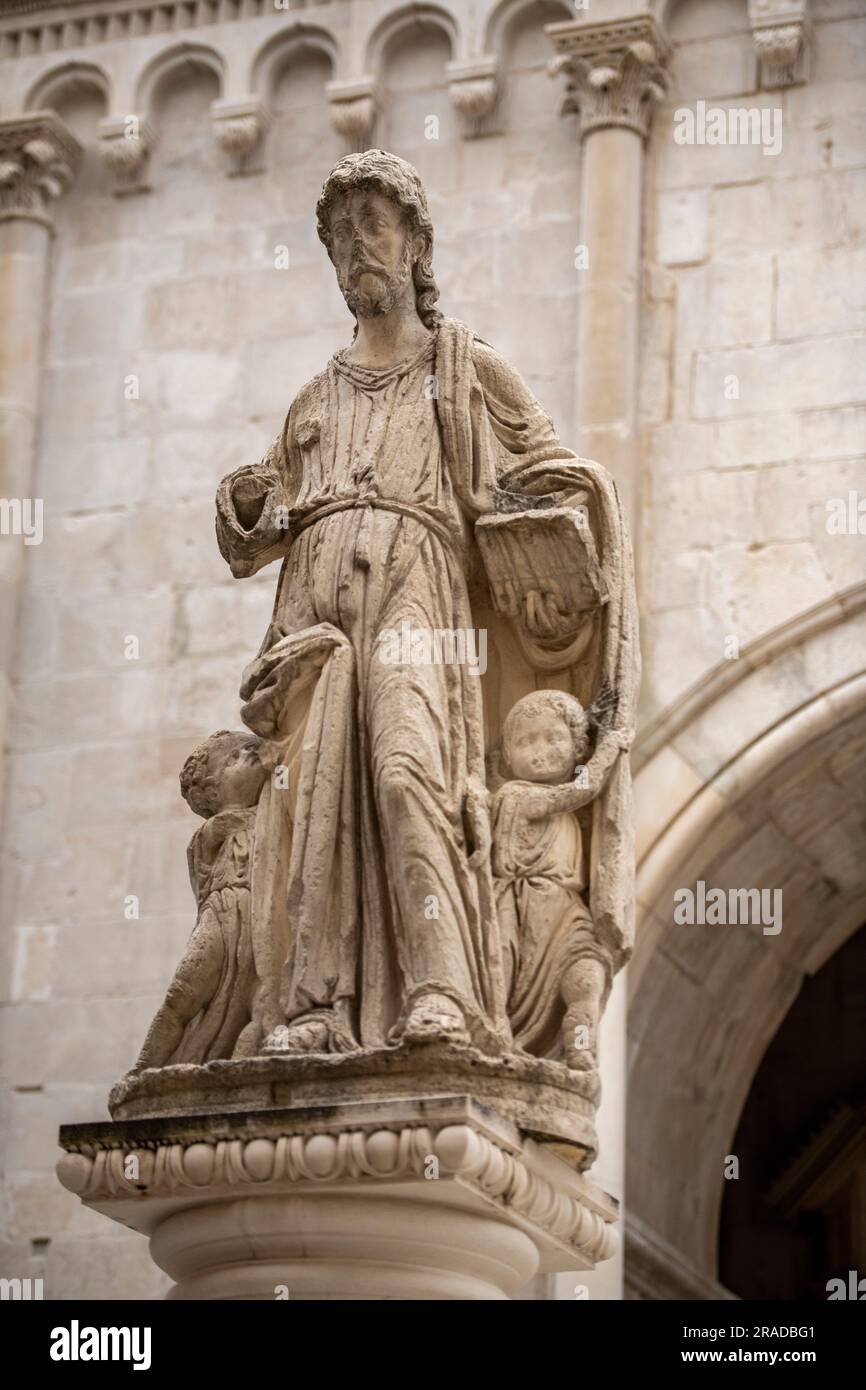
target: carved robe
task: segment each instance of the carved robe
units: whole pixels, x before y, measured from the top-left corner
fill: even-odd
[[[174,1054],[166,1060],[165,1065],[231,1057],[246,1025],[250,1022],[256,982],[251,929],[251,896],[250,885],[251,841],[256,812],[252,809],[221,811],[205,822],[194,835],[188,848],[189,877],[199,906],[198,917],[180,970],[190,972],[201,955],[201,968],[213,969],[218,961],[218,975],[211,999],[190,1022]]]

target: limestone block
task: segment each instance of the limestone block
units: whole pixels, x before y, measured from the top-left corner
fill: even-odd
[[[707,37],[695,42],[677,44],[671,63],[672,90],[679,104],[686,104],[700,98],[714,101],[755,92],[756,63],[750,34],[742,33],[715,37]]]
[[[194,915],[195,903],[190,892],[189,873],[185,852],[185,831],[189,830],[189,825],[156,825],[138,826],[131,853],[128,872],[128,892],[134,893],[139,897],[142,913],[148,916],[165,913]],[[135,923],[130,923],[135,934]]]
[[[233,331],[242,338],[253,342],[264,343],[274,339],[283,340],[289,330],[295,338],[305,338],[309,334],[321,334],[331,328],[335,335],[342,334],[345,318],[345,306],[341,304],[330,283],[322,280],[319,293],[313,292],[316,282],[304,266],[284,270],[276,269],[252,270],[236,276],[237,301],[232,323]]]
[[[833,176],[838,180],[839,204],[841,223],[837,237],[842,234],[853,242],[862,238],[866,224],[866,169],[856,169],[841,172]]]
[[[819,42],[815,46],[814,66],[812,72],[812,81],[816,84],[828,84],[860,78],[866,75],[866,21],[860,14],[849,18],[842,18],[837,23],[821,25]]]
[[[715,466],[719,464],[716,423],[677,419],[661,421],[645,429],[643,434],[647,471],[653,479],[667,473],[693,472],[705,469],[709,464]],[[655,523],[647,511],[642,520],[643,526],[651,526]]]
[[[139,281],[179,274],[186,246],[182,239],[154,237],[145,243],[134,239],[107,240],[93,244],[72,244],[63,240],[58,248],[58,287],[64,294],[71,290],[91,290],[112,286],[128,287],[131,280]]]
[[[83,590],[90,592],[117,584],[122,565],[125,528],[131,528],[130,515],[116,511],[62,515],[49,508],[45,516],[45,544],[32,548],[32,555],[27,562],[29,587],[56,603],[54,592],[68,582],[70,573],[79,576]]]
[[[806,610],[832,593],[829,580],[811,544],[791,542],[767,545],[756,550],[732,551],[725,562],[724,556],[714,562],[714,583],[723,591],[735,614],[734,630],[739,634],[741,643],[752,639],[780,624],[793,614]]]
[[[670,358],[662,354],[650,352],[643,358],[639,386],[638,409],[638,417],[642,424],[652,426],[663,423],[669,417],[671,410]]]
[[[551,170],[539,176],[528,190],[528,202],[524,201],[523,206],[527,207],[532,221],[541,221],[549,217],[567,217],[571,221],[577,222],[578,214],[577,186],[570,167],[567,172]]]
[[[153,486],[159,496],[188,497],[201,493],[211,500],[220,479],[241,458],[253,458],[262,453],[282,427],[285,411],[275,415],[272,422],[264,421],[260,424],[245,424],[230,428],[196,428],[163,432],[152,441]]]
[[[785,92],[785,108],[788,123],[793,126],[827,127],[828,119],[832,124],[837,117],[863,113],[866,109],[866,96],[863,89],[863,83],[855,78],[834,80],[830,83],[816,84],[812,81],[792,87]]]
[[[169,660],[170,652],[174,599],[169,592],[154,592],[146,595],[92,596],[85,608],[78,601],[61,604],[58,647],[62,671],[70,673],[91,670],[111,670],[126,673],[163,665]]]
[[[708,559],[705,547],[688,550],[677,550],[662,558],[656,550],[650,556],[650,572],[646,592],[647,606],[655,613],[674,608],[701,606],[709,602],[707,578]]]
[[[860,111],[834,118],[830,136],[821,132],[820,144],[825,163],[829,161],[830,167],[835,169],[862,168],[864,139],[866,135],[866,118]]]
[[[149,466],[149,440],[138,437],[122,439],[74,439],[52,451],[52,458],[63,458],[62,466],[51,470],[49,486],[45,490],[45,505],[52,510],[76,512],[139,504],[146,499],[150,487]]]
[[[857,192],[854,174],[829,172],[819,176],[785,179],[773,183],[762,181],[718,188],[713,193],[713,235],[717,254],[728,260],[760,253],[768,254],[792,248],[802,251],[809,247],[827,247],[838,243],[846,225],[846,208],[858,206],[851,198]]]
[[[56,1181],[50,1173],[29,1174],[12,1172],[8,1176],[6,1192],[8,1229],[12,1238],[30,1241],[67,1230],[74,1220],[75,1213],[58,1189]]]
[[[712,778],[730,761],[730,729],[736,726],[739,746],[744,747],[770,729],[792,709],[806,702],[813,694],[797,650],[785,653],[770,664],[757,669],[722,695],[709,709],[699,712],[689,726],[678,732],[673,740],[675,748],[705,780]],[[774,548],[796,550],[795,546]],[[796,602],[790,606],[796,612]]]
[[[740,259],[729,261],[716,260],[707,272],[707,317],[704,343],[707,347],[741,344],[758,344],[770,341],[773,336],[772,317],[774,290],[774,267],[770,258],[754,258],[745,263]]]
[[[284,420],[287,405],[324,360],[328,359],[339,346],[341,335],[335,327],[320,333],[312,332],[302,339],[286,331],[283,337],[267,343],[252,343],[245,354],[241,395],[246,405],[246,415],[249,420],[262,422],[281,415]]]
[[[642,622],[644,662],[644,697],[648,712],[662,709],[722,658],[724,635],[717,620],[705,609],[692,607],[688,609],[672,609],[659,614],[647,613]]]
[[[849,616],[843,624],[834,626],[814,636],[810,641],[804,653],[804,663],[807,680],[811,681],[816,689],[832,689],[855,679],[862,673],[864,642],[866,638],[866,616],[861,612]],[[841,772],[833,769],[831,786],[839,803],[839,782],[844,780]]]
[[[11,979],[7,998],[12,1003],[24,1000],[36,1002],[51,997],[55,968],[54,964],[56,951],[57,928],[53,926],[16,927],[13,934]]]
[[[43,404],[42,455],[53,456],[49,451],[65,449],[70,439],[75,440],[113,439],[116,435],[123,390],[124,368],[115,363],[115,369],[95,371],[90,365],[65,363],[61,366],[45,367],[42,376],[44,395]]]
[[[829,500],[840,501],[848,505],[851,492],[861,499],[866,493],[866,464],[861,460],[821,465],[821,486],[810,505],[813,548],[834,588],[841,589],[862,584],[866,567],[863,549],[863,535],[858,533],[830,534],[827,529],[827,506]]]
[[[223,578],[223,571],[213,547],[205,543],[204,537],[209,538],[211,518],[205,495],[200,494],[187,501],[178,500],[167,510],[154,502],[122,517],[118,522],[118,540],[122,535],[122,544],[119,549],[119,586],[127,592],[165,582],[165,577],[171,574],[173,558],[181,552],[184,556],[184,580],[191,585],[214,583]]]
[[[100,1112],[104,1107],[104,1092],[101,1085],[71,1083],[30,1090],[9,1089],[3,1093],[3,1135],[7,1156],[6,1165],[22,1172],[53,1172],[56,1161],[56,1136],[59,1125],[67,1121],[73,1123]]]
[[[262,632],[266,629],[272,602],[270,576],[266,575],[263,580],[241,589],[236,585],[228,584],[193,590],[182,596],[182,618],[185,636],[184,655],[201,656],[213,651],[214,632],[224,634],[220,646],[223,653],[238,652],[250,659],[260,645]]]
[[[4,843],[8,850],[19,856],[54,853],[62,836],[70,802],[70,759],[62,753],[37,751],[24,756],[8,756],[4,801],[7,824]]]
[[[658,197],[656,215],[656,256],[662,264],[671,266],[700,264],[706,259],[709,251],[710,207],[710,191],[705,188],[671,192],[661,192]]]
[[[4,1072],[13,1085],[33,1086],[60,1083],[102,1082],[103,1087],[128,1064],[135,1046],[130,1035],[133,1012],[128,998],[22,1002],[0,1010],[0,1031],[3,1041]]]
[[[127,998],[133,980],[137,989],[156,995],[166,987],[189,936],[194,915],[194,904],[187,881],[176,890],[179,908],[173,915],[157,916],[156,898],[162,896],[155,885],[141,883],[131,874],[129,888],[139,896],[140,919],[128,920],[124,917],[122,899],[112,919],[61,928],[56,947],[56,968],[53,995],[57,998]],[[186,835],[181,831],[176,838],[173,857],[182,863]],[[88,949],[82,950],[82,934],[86,935]]]
[[[502,231],[499,238],[499,253],[491,263],[491,242],[481,242],[481,256],[470,256],[475,271],[461,290],[461,295],[478,298],[481,285],[490,283],[490,268],[493,268],[493,283],[504,290],[506,286],[520,285],[521,293],[552,297],[566,296],[573,316],[575,295],[579,293],[583,279],[592,273],[593,247],[588,247],[589,267],[584,271],[575,266],[575,228],[572,222],[548,223],[536,225],[529,236],[526,232]]]
[[[141,1242],[132,1233],[104,1236],[105,1222],[94,1219],[91,1228],[86,1235],[58,1237],[51,1242],[46,1263],[45,1284],[46,1297],[54,1299],[147,1301],[164,1297],[171,1283],[168,1277],[147,1259],[143,1257]]]
[[[671,36],[677,44],[690,45],[716,38],[747,33],[747,21],[745,11],[733,0],[723,0],[723,2],[710,5],[682,6],[671,14]]]
[[[749,184],[769,178],[774,156],[765,155],[759,143],[713,145],[703,144],[679,144],[674,139],[676,108],[658,111],[653,124],[651,141],[656,163],[657,187],[661,192],[708,186],[718,193],[729,185]],[[778,108],[777,93],[749,97],[747,102],[734,99],[711,103],[724,109],[747,107],[772,110]],[[694,109],[694,103],[682,102],[683,109]]]
[[[808,502],[810,496],[814,497],[814,471],[797,464],[787,464],[763,471],[757,476],[754,520],[755,526],[754,534],[756,542],[762,544],[775,542],[808,541],[812,531]]]
[[[701,782],[693,770],[674,749],[666,745],[653,760],[638,772],[634,782],[636,854],[638,861],[642,858],[663,828],[663,821],[673,818],[679,808],[700,790]],[[664,808],[660,815],[660,806]]]
[[[766,411],[739,419],[719,420],[712,425],[714,440],[711,456],[713,463],[721,468],[761,467],[794,459],[800,451],[801,443],[800,421],[806,417],[794,415],[792,407],[780,412]]]
[[[697,418],[723,418],[794,407],[811,408],[844,405],[858,401],[863,391],[863,335],[823,339],[820,357],[809,342],[785,343],[751,349],[740,349],[698,354],[695,365],[694,412]]]
[[[161,352],[152,366],[152,379],[159,409],[163,412],[163,424],[170,428],[197,427],[203,422],[220,421],[237,425],[240,401],[239,384],[241,365],[235,356],[203,351],[173,350]]]
[[[207,730],[236,726],[238,719],[237,672],[237,657],[229,656],[181,663],[171,670],[163,712],[163,716],[178,733],[185,732],[193,739],[203,737]]]
[[[87,361],[96,358],[110,358],[113,363],[141,340],[141,297],[136,286],[127,282],[118,287],[84,290],[59,296],[55,305],[47,347],[47,360],[49,364]]]
[[[866,248],[845,246],[817,252],[788,252],[778,258],[777,336],[781,339],[794,339],[863,329],[866,324]]]
[[[70,738],[75,741],[99,740],[105,727],[106,712],[113,709],[113,682],[110,676],[89,674],[61,679],[50,676],[21,682],[10,735],[11,748],[62,747]]]
[[[148,349],[155,352],[185,350],[196,352],[230,347],[235,333],[235,277],[197,275],[182,279],[161,281],[148,287],[145,293],[143,332],[139,332],[138,341]]]
[[[654,500],[655,525],[664,527],[670,552],[676,553],[678,542],[687,546],[702,545],[713,550],[734,542],[747,543],[752,534],[755,476],[749,472],[728,470],[720,472],[706,472],[672,475],[657,481]]]

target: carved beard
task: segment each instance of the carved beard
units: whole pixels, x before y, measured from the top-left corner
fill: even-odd
[[[355,317],[369,317],[387,314],[392,310],[412,275],[413,262],[408,242],[404,247],[399,266],[393,274],[383,268],[375,267],[375,273],[379,282],[373,291],[360,291],[355,283],[367,268],[366,263],[361,262],[361,271],[353,262],[347,277],[337,271],[338,283],[348,307]]]

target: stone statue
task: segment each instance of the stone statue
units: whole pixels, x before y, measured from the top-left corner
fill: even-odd
[[[585,761],[593,734],[590,715],[575,697],[559,690],[542,690],[520,699],[505,719],[501,750],[513,778],[497,788],[493,800],[493,863],[498,919],[506,966],[508,1013],[515,1044],[537,1055],[561,1057],[575,1070],[597,1071],[597,1026],[611,986],[617,941],[609,942],[596,930],[586,903],[588,877],[582,832],[576,813],[597,795],[604,778],[625,745],[619,735],[603,730],[588,765]]]
[[[595,1028],[613,973],[627,958],[631,941],[632,865],[629,769],[639,663],[630,547],[615,487],[604,469],[571,453],[513,367],[465,325],[440,314],[432,263],[433,230],[421,181],[413,167],[391,153],[371,150],[343,158],[328,177],[317,205],[318,230],[355,323],[355,337],[296,395],[279,437],[259,464],[242,466],[222,481],[217,494],[217,541],[236,578],[249,576],[277,558],[282,565],[270,627],[242,682],[243,718],[260,739],[267,768],[257,805],[249,887],[254,989],[238,978],[249,1020],[199,1043],[217,968],[188,997],[204,1014],[173,1013],[146,1045],[140,1065],[249,1056],[291,1063],[306,1077],[318,1057],[355,1074],[374,1059],[393,1076],[393,1054],[472,1055],[483,1072],[490,1059],[543,1059],[545,1083],[595,1097]],[[487,770],[501,756],[509,774],[491,801]],[[605,691],[608,712],[597,726],[584,714]],[[533,739],[549,739],[556,754],[527,753]],[[588,755],[586,786],[573,782],[574,765]],[[173,990],[186,996],[192,974],[187,964]],[[486,662],[466,660],[484,635]]]
[[[189,875],[198,906],[197,921],[185,953],[145,1042],[134,1070],[248,1054],[255,1049],[257,1034],[252,1024],[256,977],[252,951],[250,874],[256,806],[268,771],[260,756],[260,740],[246,732],[219,731],[194,751],[184,764],[180,779],[182,794],[192,810],[206,819],[188,846]]]

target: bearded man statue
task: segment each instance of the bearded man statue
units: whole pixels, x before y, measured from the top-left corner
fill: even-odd
[[[433,230],[420,177],[406,161],[379,149],[344,157],[328,177],[317,205],[318,230],[355,323],[354,338],[296,395],[279,438],[259,465],[241,467],[222,482],[217,499],[218,543],[235,576],[244,578],[279,557],[282,565],[271,625],[241,687],[246,723],[269,743],[272,772],[259,800],[252,868],[253,934],[258,987],[253,1011],[260,1052],[343,1053],[437,1040],[473,1045],[491,1057],[514,1049],[506,990],[515,970],[504,961],[491,868],[488,778],[508,709],[520,697],[551,682],[589,705],[602,688],[616,693],[601,739],[618,743],[587,821],[590,912],[618,965],[628,954],[630,927],[628,776],[626,751],[633,722],[636,648],[630,553],[615,488],[604,470],[563,448],[546,413],[503,357],[462,323],[441,315],[432,265]],[[461,657],[482,632],[490,637],[487,670]],[[522,521],[524,542],[503,542],[513,518]],[[393,659],[393,634],[409,635],[403,659]],[[441,659],[441,635],[449,633],[449,659]]]

